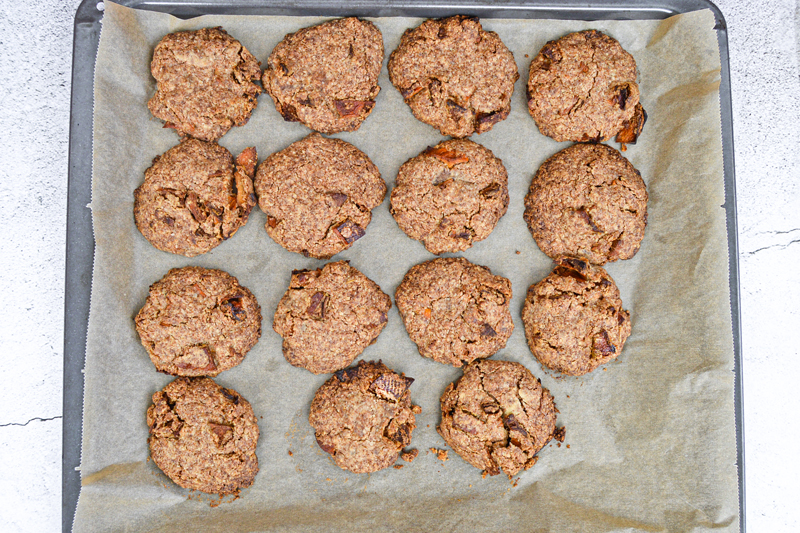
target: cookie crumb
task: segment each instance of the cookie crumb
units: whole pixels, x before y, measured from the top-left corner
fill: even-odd
[[[517,250],[515,252],[516,255],[520,255],[521,253],[521,251]]]
[[[568,445],[567,443],[566,448],[568,448],[569,450],[570,446],[569,443]]]
[[[563,425],[561,428],[557,428],[553,435],[554,439],[560,442],[564,442],[566,429]]]
[[[406,465],[400,464],[396,464],[392,466],[394,467],[392,468],[397,469],[401,469]]]
[[[436,454],[437,458],[442,461],[447,461],[448,459],[448,451],[443,449],[438,449],[431,447],[430,451]]]
[[[288,454],[289,456],[293,456],[293,452],[290,450],[288,450]]]
[[[418,449],[410,449],[410,450],[402,452],[401,457],[404,461],[408,462],[412,462],[417,456],[419,452]]]
[[[484,470],[482,473],[482,479],[485,479],[487,477],[488,473],[488,472]]]

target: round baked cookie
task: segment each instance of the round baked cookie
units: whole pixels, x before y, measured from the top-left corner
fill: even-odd
[[[141,341],[158,371],[168,374],[182,376],[214,376],[241,363],[246,354],[257,342],[261,334],[261,316],[260,307],[252,293],[240,284],[236,278],[223,271],[198,267],[184,267],[170,270],[168,274],[151,286],[145,304],[135,317],[135,325]]]
[[[318,389],[311,404],[309,421],[314,430],[317,442],[321,449],[330,454],[339,467],[357,473],[369,473],[391,466],[397,459],[402,449],[409,444],[415,426],[415,414],[422,412],[419,407],[411,404],[409,387],[414,380],[391,370],[379,361],[360,361],[357,366],[338,371]]]
[[[510,478],[523,469],[529,469],[537,462],[536,454],[556,435],[556,409],[552,395],[530,371],[519,363],[497,360],[480,360],[467,365],[461,378],[448,386],[441,398],[442,420],[437,430],[451,448],[470,464],[492,475],[499,474],[501,470]]]
[[[496,158],[491,151],[467,139],[457,139],[442,142],[404,163],[399,170],[395,187],[391,194],[391,212],[401,229],[411,238],[422,242],[427,250],[435,254],[463,251],[471,247],[473,243],[487,238],[499,220],[506,212],[509,200],[507,172],[500,159]]]
[[[382,203],[387,188],[377,168],[364,153],[345,141],[323,137],[316,132],[282,150],[271,155],[259,165],[255,180],[255,187],[260,208],[267,214],[266,232],[285,249],[310,257],[326,259],[350,247],[352,243],[364,236],[366,228],[371,220],[371,210]]]
[[[146,417],[150,435],[148,441],[152,460],[170,479],[183,488],[198,490],[206,493],[233,494],[251,485],[259,469],[255,452],[259,434],[258,424],[250,404],[236,391],[221,387],[209,378],[192,378],[180,377],[152,396],[153,405],[148,408]]]
[[[505,346],[514,328],[509,308],[512,293],[510,280],[492,274],[488,268],[474,264],[463,258],[439,258],[411,267],[396,291],[395,300],[409,336],[418,347],[420,354],[435,361],[459,367],[476,359],[489,357]]]
[[[532,181],[525,202],[524,218],[540,249],[550,257],[575,256],[600,265],[609,262],[633,257],[639,249],[647,221],[647,191],[639,171],[615,149],[603,144],[575,144],[553,155],[542,164]]]
[[[463,16],[454,16],[449,18],[425,21],[419,27],[406,30],[397,49],[392,52],[388,64],[388,71],[391,82],[400,92],[416,118],[438,129],[444,136],[463,137],[488,131],[497,123],[508,116],[515,81],[520,77],[513,55],[494,32],[483,30],[478,18]]]
[[[156,45],[151,64],[151,72],[157,83],[157,91],[147,105],[153,115],[166,122],[165,127],[173,128],[182,136],[188,136],[208,141],[215,141],[221,137],[232,127],[245,125],[257,103],[261,88],[253,82],[261,77],[259,63],[241,43],[227,34],[221,27],[171,33],[166,36]]]
[[[357,130],[373,109],[380,89],[378,80],[383,60],[384,50],[381,32],[373,23],[351,17],[327,22],[289,34],[272,50],[262,77],[263,88],[272,98],[278,111],[286,121],[297,121],[316,131],[328,133]]]
[[[617,286],[604,269],[574,258],[561,258],[550,275],[529,288],[522,310],[522,317],[528,344],[534,356],[546,367],[564,374],[577,376],[585,374],[614,359],[620,354],[631,331],[630,314],[623,309]]]
[[[345,261],[326,264],[322,269],[293,271],[288,289],[278,304],[274,317],[273,328],[283,339],[283,355],[290,364],[304,368],[316,374],[331,373],[346,367],[368,346],[376,341],[387,322],[387,314],[391,306],[391,298],[380,290],[379,286]]]
[[[239,228],[245,225],[255,202],[255,198],[252,179],[257,161],[256,148],[246,148],[236,159],[235,166],[231,153],[221,145],[188,138],[155,159],[151,167],[146,170],[144,182],[134,191],[134,216],[136,225],[145,238],[154,246],[163,251],[192,257],[209,251],[234,235]]]
[[[595,142],[608,140],[624,128],[626,122],[631,121],[639,104],[639,88],[636,82],[637,72],[635,60],[616,40],[596,30],[587,30],[566,35],[557,40],[548,42],[531,62],[527,88],[528,108],[541,133],[558,141]]]

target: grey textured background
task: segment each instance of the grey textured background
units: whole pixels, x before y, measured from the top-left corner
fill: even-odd
[[[61,523],[61,446],[63,310],[68,131],[73,19],[79,0],[41,0],[37,2],[0,1],[0,211],[12,221],[0,244],[0,296],[0,339],[3,348],[0,395],[0,531],[58,531]],[[729,29],[739,225],[742,307],[747,497],[746,523],[750,531],[796,531],[800,525],[800,507],[796,504],[800,469],[796,446],[800,439],[800,399],[792,387],[800,380],[800,282],[794,271],[800,260],[800,119],[800,3],[790,0],[770,2],[718,0]]]

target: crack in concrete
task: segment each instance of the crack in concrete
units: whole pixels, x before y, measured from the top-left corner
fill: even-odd
[[[58,419],[62,419],[61,415],[49,418],[35,417],[29,420],[24,423],[17,423],[11,422],[13,423],[0,424],[0,427],[5,427],[14,426],[23,427],[34,421],[46,422]]]
[[[793,244],[800,243],[800,239],[795,239],[784,244],[776,244],[760,248],[753,251],[747,252],[748,255],[753,255],[759,252],[770,249],[776,248],[780,249],[784,249],[788,247]]]
[[[758,232],[754,235],[779,235],[788,234],[800,231],[800,228],[796,228],[792,229],[783,231],[764,231]]]

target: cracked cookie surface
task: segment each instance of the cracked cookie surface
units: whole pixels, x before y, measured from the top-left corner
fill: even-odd
[[[326,259],[348,248],[364,235],[371,218],[371,210],[381,204],[386,192],[386,186],[377,168],[364,153],[345,141],[326,138],[316,132],[282,150],[271,155],[259,165],[255,180],[255,187],[260,208],[267,216],[266,230],[270,237],[286,249],[310,257]]]
[[[414,380],[393,371],[379,361],[360,361],[357,366],[338,371],[318,389],[311,404],[309,422],[314,429],[317,442],[321,449],[330,454],[339,467],[357,473],[369,473],[391,466],[397,459],[403,448],[410,443],[415,424],[415,415],[421,412],[419,407],[411,403],[409,388]]]
[[[220,145],[188,138],[155,159],[151,167],[146,170],[144,183],[134,191],[134,215],[136,226],[147,240],[160,250],[191,257],[208,252],[235,234],[238,229],[245,225],[255,203],[255,197],[252,179],[257,161],[256,148],[247,148],[237,157],[235,166],[230,152]]]
[[[437,429],[442,438],[467,462],[491,475],[499,474],[501,470],[510,478],[523,469],[529,469],[537,462],[536,454],[556,435],[556,409],[552,395],[523,365],[513,362],[497,360],[480,360],[467,365],[461,378],[448,386],[441,398],[442,421]]]
[[[392,52],[388,64],[388,71],[391,82],[400,92],[416,118],[436,128],[444,135],[463,137],[488,131],[496,124],[508,116],[515,81],[520,77],[512,54],[495,32],[485,31],[476,17],[454,16],[449,18],[425,21],[419,27],[406,30],[397,49]]]
[[[566,35],[557,40],[548,42],[531,62],[527,87],[528,108],[541,133],[558,141],[595,142],[607,140],[622,130],[634,117],[634,113],[639,109],[639,88],[636,82],[637,72],[634,58],[614,39],[596,30],[587,30]]]
[[[316,374],[331,373],[346,367],[368,346],[374,343],[386,324],[391,302],[389,296],[382,292],[379,286],[345,261],[326,264],[322,269],[293,271],[288,289],[278,304],[274,317],[273,328],[283,339],[283,355],[290,364],[306,369]]]
[[[401,166],[391,196],[391,212],[400,227],[410,238],[421,241],[428,251],[435,254],[464,251],[472,246],[474,242],[487,238],[499,220],[506,212],[509,200],[507,172],[500,159],[496,158],[491,151],[467,139],[457,139],[443,142],[427,149]]]
[[[522,316],[527,342],[534,356],[546,367],[564,374],[577,376],[585,374],[614,359],[620,354],[631,331],[630,314],[623,309],[617,286],[604,269],[574,258],[561,258],[550,275],[529,288],[522,312]]]
[[[236,391],[221,387],[209,378],[190,378],[180,377],[152,396],[153,403],[147,410],[146,418],[149,429],[148,443],[153,461],[169,478],[181,487],[209,493],[233,494],[251,485],[258,471],[258,460],[255,453],[259,432],[257,421],[250,404]]]
[[[246,288],[241,286],[236,278],[223,271],[198,267],[171,269],[168,274],[151,286],[145,304],[135,318],[135,325],[141,341],[158,371],[168,374],[182,376],[214,376],[239,364],[261,336],[261,311],[254,295]]]
[[[639,249],[647,221],[647,204],[648,196],[645,185],[638,170],[614,148],[601,144],[576,144],[557,153],[543,163],[532,180],[525,202],[524,218],[539,248],[550,257],[569,256],[581,257],[595,265],[633,257]]]
[[[222,28],[206,28],[198,30],[177,32],[167,35],[156,45],[151,65],[151,72],[157,83],[157,91],[147,104],[154,116],[166,122],[165,127],[172,127],[182,136],[188,136],[207,141],[216,141],[232,127],[245,125],[257,103],[257,97],[261,92],[261,88],[253,82],[261,77],[259,63],[241,43],[227,34]]]
[[[396,290],[395,300],[410,338],[417,346],[421,355],[442,363],[459,367],[476,359],[489,357],[505,346],[514,328],[509,308],[512,293],[510,280],[492,274],[488,268],[474,264],[463,258],[438,258],[412,267]]]
[[[352,17],[327,22],[289,34],[272,50],[262,77],[263,89],[271,96],[279,113],[288,121],[300,122],[312,129],[326,134],[357,130],[375,106],[375,100],[380,90],[378,80],[383,60],[384,50],[381,31],[371,22]]]

